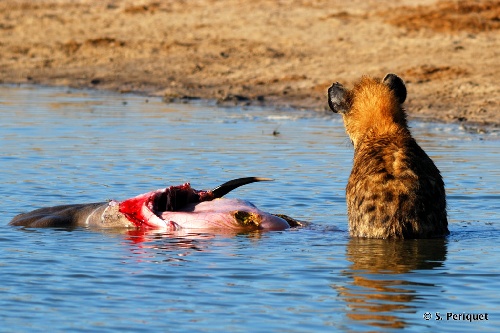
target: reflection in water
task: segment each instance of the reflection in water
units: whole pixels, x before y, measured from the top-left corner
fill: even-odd
[[[347,259],[353,263],[343,274],[350,279],[351,283],[339,291],[340,296],[344,299],[350,309],[347,313],[348,318],[371,325],[381,327],[402,328],[406,326],[405,319],[397,313],[415,313],[418,307],[411,303],[419,297],[421,287],[435,289],[440,287],[430,283],[426,284],[411,282],[409,273],[419,270],[431,270],[442,266],[446,258],[447,250],[447,239],[393,240],[365,239],[352,238],[347,245]]]
[[[341,120],[331,115],[301,111],[248,108],[223,108],[202,104],[167,105],[155,98],[144,104],[144,97],[29,87],[0,87],[0,173],[3,233],[0,239],[2,290],[0,315],[3,331],[44,331],[49,324],[53,331],[121,331],[162,332],[167,324],[185,331],[247,331],[332,332],[389,331],[391,326],[410,331],[458,332],[468,330],[496,332],[500,326],[497,315],[484,322],[423,321],[422,314],[427,311],[487,312],[498,313],[499,266],[498,180],[500,176],[498,134],[473,136],[453,125],[412,123],[415,134],[442,172],[447,186],[451,235],[447,240],[425,240],[396,242],[347,238],[345,228],[345,186],[352,164],[352,148],[345,135]],[[192,182],[194,187],[211,187],[223,180],[246,176],[276,177],[268,186],[243,188],[233,195],[251,201],[264,210],[283,213],[310,221],[312,226],[290,231],[227,236],[200,234],[193,230],[187,234],[115,231],[105,234],[77,229],[69,232],[59,229],[20,229],[5,226],[19,212],[52,205],[125,198],[173,183]],[[281,135],[271,135],[277,127]]]
[[[134,261],[163,262],[182,262],[186,260],[185,257],[194,253],[208,251],[209,243],[214,237],[214,235],[198,233],[185,233],[179,234],[175,232],[162,232],[151,230],[128,230],[125,240],[129,242],[128,247],[133,255]]]
[[[209,252],[221,242],[227,241],[232,243],[231,238],[242,236],[252,240],[256,240],[260,239],[262,235],[262,231],[240,232],[236,232],[231,230],[221,231],[217,233],[204,233],[191,229],[183,229],[175,231],[150,230],[132,229],[110,229],[101,231],[110,234],[124,234],[127,248],[131,251],[136,261],[161,262],[173,262],[186,261],[185,257],[198,252]]]

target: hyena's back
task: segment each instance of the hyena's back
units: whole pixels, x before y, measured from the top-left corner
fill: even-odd
[[[354,163],[346,191],[351,236],[360,237],[385,238],[423,238],[440,237],[448,235],[446,211],[446,203],[443,180],[437,168],[433,162],[408,133],[401,132],[384,137],[378,137],[367,144],[360,147],[355,154]]]

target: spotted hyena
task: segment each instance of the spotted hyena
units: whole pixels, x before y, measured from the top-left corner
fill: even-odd
[[[353,166],[346,189],[350,235],[356,237],[381,238],[421,238],[442,237],[448,235],[445,192],[443,180],[439,171],[433,162],[412,137],[407,123],[405,111],[402,106],[407,94],[403,80],[395,74],[388,74],[382,81],[363,76],[350,91],[337,82],[328,89],[328,99],[330,108],[336,113],[342,114],[346,131],[354,146],[354,157]]]

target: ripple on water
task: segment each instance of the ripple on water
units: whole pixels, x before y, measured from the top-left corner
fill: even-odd
[[[4,230],[0,239],[2,285],[0,303],[2,326],[7,331],[83,331],[218,331],[245,332],[250,326],[254,332],[407,331],[435,330],[453,332],[471,329],[494,333],[498,327],[499,253],[498,191],[499,165],[498,139],[494,133],[471,134],[459,126],[412,123],[414,135],[440,168],[446,182],[451,235],[445,240],[424,240],[397,242],[352,239],[348,238],[344,191],[352,161],[352,149],[337,115],[300,111],[242,107],[224,108],[205,103],[167,105],[157,99],[134,96],[50,88],[1,86],[0,91],[0,161],[2,168],[0,175]],[[211,188],[227,180],[245,176],[275,177],[274,182],[244,186],[229,196],[248,199],[268,211],[286,214],[312,223],[306,228],[280,232],[218,235],[197,233],[92,232],[87,230],[37,229],[12,228],[5,225],[17,213],[43,206],[121,199],[158,188],[190,181],[195,188]],[[489,322],[424,321],[424,312],[491,313]]]

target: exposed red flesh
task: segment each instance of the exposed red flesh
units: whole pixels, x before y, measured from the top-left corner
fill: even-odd
[[[145,227],[156,228],[162,223],[168,224],[170,221],[163,221],[156,213],[163,211],[176,211],[190,203],[196,203],[204,201],[209,201],[215,199],[211,191],[199,191],[191,188],[190,183],[186,183],[178,186],[171,186],[165,189],[146,193],[124,201],[119,204],[119,211],[125,215],[128,219],[138,227],[143,228]],[[162,208],[154,207],[157,203],[161,195]]]

